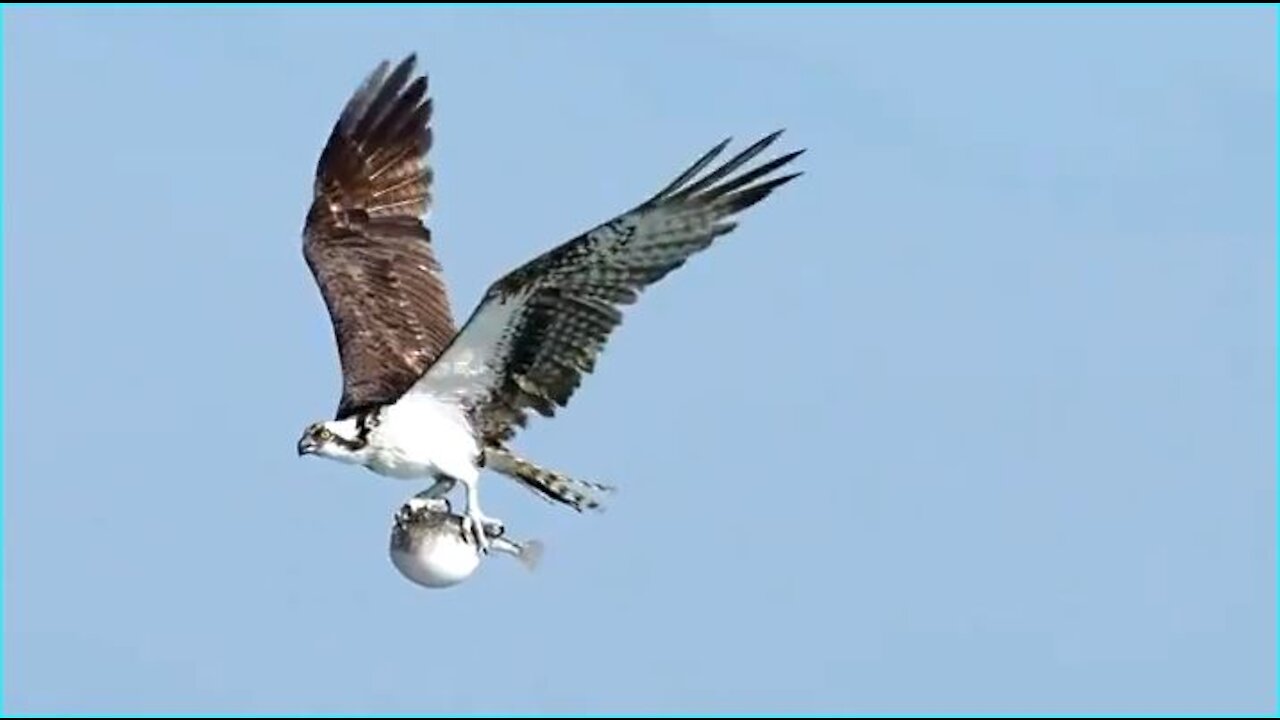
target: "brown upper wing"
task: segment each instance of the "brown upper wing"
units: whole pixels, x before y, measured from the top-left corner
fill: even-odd
[[[429,124],[432,112],[425,75],[411,79],[417,57],[410,55],[392,70],[386,61],[379,65],[351,97],[335,125],[317,164],[313,202],[305,219],[303,253],[326,304],[333,325],[343,376],[343,391],[336,417],[343,418],[370,406],[394,401],[412,385],[452,339],[456,329],[439,265],[432,248],[430,231],[422,222],[431,200],[432,171],[426,159],[433,139]]]

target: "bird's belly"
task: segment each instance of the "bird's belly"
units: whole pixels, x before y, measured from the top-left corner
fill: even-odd
[[[394,478],[413,479],[436,476],[442,474],[458,478],[474,469],[479,447],[469,428],[447,412],[427,406],[390,411],[371,435],[372,453],[368,467],[376,473]]]
[[[373,454],[366,466],[377,474],[396,479],[410,480],[433,476],[438,472],[438,468],[430,461],[423,462],[394,451],[390,452],[383,451]]]

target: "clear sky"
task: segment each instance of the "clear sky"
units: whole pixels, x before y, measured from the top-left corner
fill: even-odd
[[[382,8],[9,9],[4,24],[5,249],[4,684],[7,713],[339,714],[621,713],[1270,713],[1276,682],[1275,306],[1276,20],[1272,9],[574,7]],[[318,151],[347,95],[379,60],[418,51],[436,100],[434,233],[460,317],[499,274],[646,197],[724,136],[743,144],[783,126],[778,152],[804,146],[803,176],[751,211],[734,234],[644,295],[566,411],[519,436],[518,449],[548,465],[621,486],[605,514],[577,516],[491,474],[482,481],[486,510],[548,546],[538,573],[495,556],[466,585],[433,593],[402,580],[385,554],[391,512],[418,487],[294,453],[300,430],[334,411],[340,383],[328,319],[300,254],[299,232]]]

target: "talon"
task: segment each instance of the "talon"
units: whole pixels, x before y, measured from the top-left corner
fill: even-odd
[[[464,515],[464,532],[476,545],[482,553],[488,553],[492,543],[491,538],[498,537],[505,533],[505,527],[502,521],[488,517],[478,512],[469,512]]]
[[[475,544],[482,554],[487,554],[490,546],[490,542],[485,532],[485,524],[483,518],[479,518],[473,515],[466,515],[463,519],[463,525],[464,535],[467,541]]]

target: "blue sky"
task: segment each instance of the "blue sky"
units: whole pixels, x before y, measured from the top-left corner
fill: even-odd
[[[1275,693],[1275,21],[1273,9],[572,7],[9,9],[5,17],[5,296],[4,687],[8,713],[338,714],[609,713],[1270,713]],[[643,199],[726,135],[742,143],[785,126],[777,151],[806,146],[802,177],[750,212],[736,233],[665,280],[634,307],[567,411],[519,436],[518,449],[547,464],[620,486],[606,514],[577,516],[490,474],[482,483],[487,510],[549,548],[537,574],[497,556],[464,586],[433,593],[403,581],[385,555],[390,513],[417,488],[293,453],[301,428],[332,413],[340,384],[328,320],[301,257],[298,235],[317,154],[342,103],[375,63],[418,51],[436,100],[436,205],[430,220],[460,315],[500,273]]]

